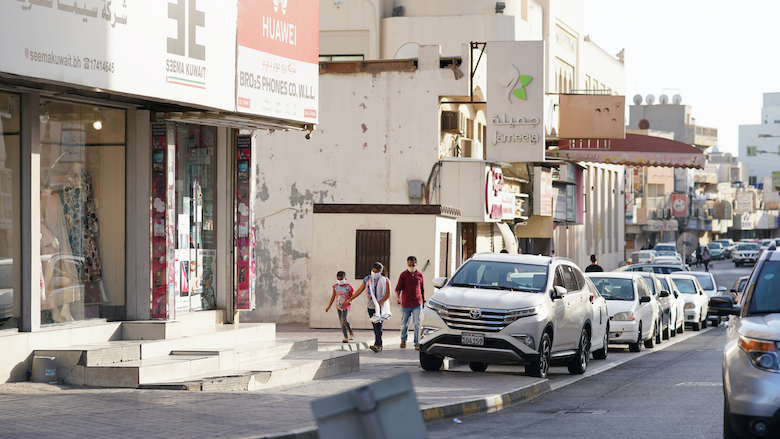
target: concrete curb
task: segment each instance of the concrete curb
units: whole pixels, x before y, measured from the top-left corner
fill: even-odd
[[[425,422],[427,423],[439,421],[451,417],[469,415],[477,413],[488,413],[500,410],[507,406],[524,401],[545,393],[550,390],[550,385],[548,379],[541,379],[537,382],[505,393],[462,401],[454,403],[425,407],[421,409]]]
[[[540,379],[535,383],[524,386],[505,393],[462,401],[432,406],[422,407],[420,410],[426,424],[439,421],[451,417],[464,416],[479,413],[491,413],[502,409],[510,405],[525,401],[545,393],[551,389],[548,379]],[[255,437],[251,439],[319,439],[317,426],[270,435]]]

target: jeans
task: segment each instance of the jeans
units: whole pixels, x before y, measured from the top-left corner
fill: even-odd
[[[348,337],[352,332],[350,325],[347,319],[349,309],[339,310],[337,309],[339,319],[344,338],[348,338]]]
[[[382,332],[383,320],[378,323],[372,323],[373,328],[375,336],[375,340],[374,345],[377,346],[382,346]],[[373,308],[367,308],[369,317],[371,317],[374,315],[375,311]]]
[[[414,328],[414,343],[416,346],[419,342],[418,338],[419,334],[420,313],[422,308],[422,304],[417,306],[408,308],[401,306],[401,341],[407,341],[409,321],[412,317]]]

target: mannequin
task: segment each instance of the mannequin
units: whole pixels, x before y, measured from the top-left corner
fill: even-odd
[[[52,318],[55,322],[63,322],[75,320],[70,311],[70,303],[83,300],[83,288],[79,279],[79,274],[71,258],[71,249],[65,224],[63,209],[58,196],[48,189],[44,189],[41,193],[41,287],[42,297],[41,308],[50,310]]]

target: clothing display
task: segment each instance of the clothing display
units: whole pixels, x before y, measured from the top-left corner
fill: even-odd
[[[41,196],[41,236],[42,288],[42,309],[51,309],[84,299],[84,287],[80,277],[78,260],[73,257],[67,228],[65,222],[64,210],[58,195],[50,190],[43,190]]]
[[[100,262],[96,240],[99,233],[97,216],[94,201],[90,175],[79,165],[74,165],[67,175],[62,194],[62,201],[71,250],[76,257],[83,257],[82,273],[84,282],[98,283],[101,279],[101,273]]]

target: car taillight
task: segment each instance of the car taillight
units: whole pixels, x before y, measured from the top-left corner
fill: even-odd
[[[591,304],[592,302],[593,304],[595,297],[591,292],[590,297],[589,299]]]

